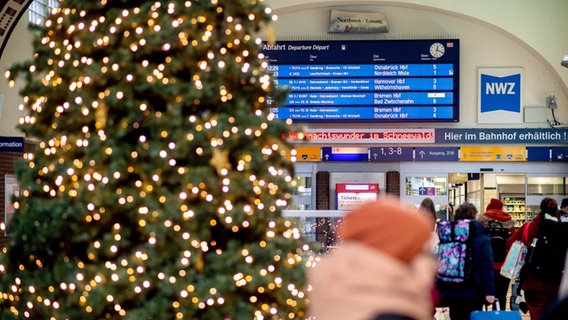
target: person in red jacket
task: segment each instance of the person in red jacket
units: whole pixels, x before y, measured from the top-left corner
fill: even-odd
[[[521,271],[521,289],[524,290],[524,295],[531,319],[535,320],[539,319],[542,312],[547,306],[557,299],[560,283],[553,283],[541,280],[529,272]],[[558,205],[556,200],[550,197],[546,197],[541,201],[539,214],[530,222],[526,223],[517,230],[510,238],[507,242],[507,248],[510,248],[514,241],[519,240],[524,242],[527,247],[530,246],[534,239],[540,229],[540,225],[544,219],[559,220],[561,215],[558,209]],[[525,228],[528,228],[527,236],[525,240],[523,235]]]
[[[477,220],[487,227],[491,224],[497,222],[497,225],[502,227],[507,230],[507,237],[502,240],[507,241],[515,231],[514,222],[511,216],[502,210],[504,203],[498,199],[492,198],[486,208],[485,212],[477,217]],[[510,283],[510,280],[499,273],[505,259],[497,259],[494,255],[494,261],[493,265],[496,297],[500,303],[502,309],[505,309],[506,305],[506,298]],[[502,245],[503,254],[505,255],[506,243],[503,241],[501,242],[494,242],[493,245]],[[493,248],[494,252],[498,252],[500,248]]]

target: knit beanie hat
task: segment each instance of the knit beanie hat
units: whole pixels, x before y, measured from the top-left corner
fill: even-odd
[[[486,210],[496,209],[498,210],[502,210],[503,206],[503,202],[495,198],[492,198],[486,208]]]
[[[478,217],[478,221],[482,222],[484,224],[488,223],[487,219],[492,220],[503,222],[511,221],[512,217],[508,214],[502,210],[503,204],[499,199],[492,198],[486,208],[486,210],[483,214]]]
[[[356,241],[366,244],[407,264],[419,253],[423,250],[425,243],[431,239],[431,223],[424,215],[401,203],[398,199],[382,197],[378,200],[366,203],[346,214],[339,230],[339,236],[344,240]]]

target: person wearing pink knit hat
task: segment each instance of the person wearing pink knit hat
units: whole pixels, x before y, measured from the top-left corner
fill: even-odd
[[[309,298],[309,315],[315,319],[332,320],[370,320],[389,319],[432,320],[432,306],[430,291],[433,285],[436,268],[436,261],[431,252],[430,244],[431,230],[431,221],[411,208],[401,203],[398,199],[382,196],[379,200],[366,203],[346,214],[338,231],[341,242],[338,249],[322,258],[315,267],[308,270],[308,280],[312,288]]]

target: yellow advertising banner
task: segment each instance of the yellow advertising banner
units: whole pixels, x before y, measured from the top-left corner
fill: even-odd
[[[295,147],[296,153],[296,162],[317,162],[321,161],[321,148],[319,147],[315,147],[301,146],[299,147]]]
[[[526,161],[526,150],[525,146],[462,146],[460,149],[460,161],[482,162],[483,161],[496,161],[511,162]]]

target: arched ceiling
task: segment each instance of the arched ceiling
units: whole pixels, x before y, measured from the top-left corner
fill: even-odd
[[[32,0],[0,0],[0,56],[1,56],[13,30],[16,26],[21,17],[26,11],[27,7],[31,4]]]

